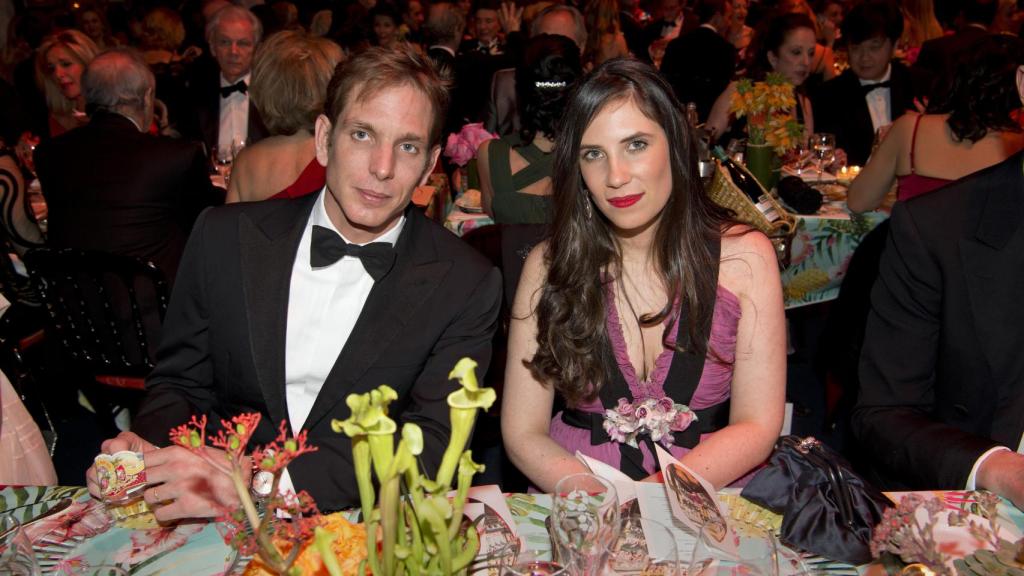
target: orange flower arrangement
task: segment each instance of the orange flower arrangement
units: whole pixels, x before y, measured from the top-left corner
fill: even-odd
[[[755,145],[768,145],[781,155],[793,149],[803,136],[803,127],[796,119],[794,113],[796,102],[793,86],[778,73],[770,73],[763,82],[755,82],[749,79],[740,79],[730,102],[730,110],[737,118],[748,117],[748,143]]]

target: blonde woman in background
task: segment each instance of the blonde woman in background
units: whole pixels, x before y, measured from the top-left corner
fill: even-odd
[[[904,32],[898,43],[898,48],[905,53],[914,50],[919,49],[925,41],[943,36],[943,31],[935,15],[933,0],[902,0],[901,10],[904,16]]]
[[[165,7],[158,7],[147,12],[143,20],[142,27],[141,49],[143,58],[148,65],[169,64],[180,59],[177,51],[185,38],[185,29],[181,17],[175,12]]]
[[[626,56],[630,54],[625,37],[621,29],[619,14],[620,10],[618,0],[591,0],[584,11],[586,27],[588,34],[583,58],[584,64],[588,69],[598,65],[609,59]]]
[[[119,46],[120,42],[110,34],[110,28],[101,10],[91,6],[82,9],[76,16],[76,27],[83,32],[93,40],[97,47],[101,50],[108,48]]]
[[[296,197],[321,190],[324,184],[325,170],[315,159],[314,124],[323,107],[328,84],[338,63],[343,59],[341,48],[329,40],[297,31],[283,31],[270,36],[258,49],[252,69],[250,95],[271,135],[242,150],[234,161],[226,202],[256,201],[274,197]]]
[[[37,51],[35,65],[36,80],[44,96],[49,111],[48,136],[53,137],[87,123],[87,118],[84,108],[85,102],[81,86],[81,77],[83,72],[99,51],[94,42],[82,32],[75,30],[67,30],[46,37]]]

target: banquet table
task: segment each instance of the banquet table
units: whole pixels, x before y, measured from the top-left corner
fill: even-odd
[[[145,575],[168,574],[188,574],[192,576],[220,575],[233,565],[234,553],[222,540],[216,522],[191,522],[169,527],[142,528],[111,525],[99,503],[91,499],[84,487],[8,487],[0,490],[0,511],[12,513],[21,520],[33,518],[68,496],[74,500],[74,505],[51,518],[32,525],[29,534],[32,539],[37,559],[44,574],[86,574],[99,565],[118,566],[133,574]],[[552,503],[549,494],[508,494],[505,498],[515,523],[516,530],[528,549],[543,557],[550,555],[550,541],[544,524]],[[841,576],[845,575],[882,573],[879,566],[856,567],[823,559],[805,558],[806,574]],[[740,514],[747,514],[753,505],[740,498],[734,489],[725,489],[720,494],[734,519]],[[941,497],[947,508],[956,509],[964,505],[969,494],[961,491],[937,491],[928,493]],[[1004,501],[999,508],[999,515],[1024,530],[1024,514]],[[893,493],[889,497],[898,498],[901,493]],[[679,556],[687,556],[682,549]]]
[[[851,257],[865,235],[888,217],[887,211],[874,211],[859,215],[848,212],[841,203],[828,203],[815,215],[797,215],[796,231],[792,242],[790,266],[781,274],[784,289],[785,307],[789,309],[836,299]],[[444,221],[445,227],[459,236],[495,222],[486,214],[465,212],[453,204]]]

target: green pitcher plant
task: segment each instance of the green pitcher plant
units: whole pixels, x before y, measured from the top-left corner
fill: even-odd
[[[449,374],[449,379],[457,379],[462,387],[446,398],[450,409],[451,435],[436,476],[433,480],[419,470],[416,459],[423,451],[423,432],[414,422],[403,425],[396,450],[394,446],[397,425],[387,414],[387,406],[397,398],[397,393],[386,384],[366,394],[352,394],[345,400],[352,413],[346,420],[332,420],[332,430],[351,437],[355,472],[367,535],[367,568],[376,576],[444,576],[465,573],[479,550],[479,537],[474,528],[463,528],[463,510],[473,475],[484,470],[483,466],[473,461],[471,451],[465,449],[479,409],[488,410],[497,398],[494,389],[479,387],[475,372],[477,362],[463,357]],[[457,482],[454,499],[448,497],[453,479]],[[373,475],[380,487],[375,491]]]

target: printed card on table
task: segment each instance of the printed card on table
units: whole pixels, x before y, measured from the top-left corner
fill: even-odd
[[[631,478],[615,468],[599,460],[589,457],[576,450],[575,457],[587,466],[591,473],[611,483],[615,488],[618,499],[620,505],[625,504],[637,498],[635,483]]]
[[[464,509],[464,515],[473,521],[477,521],[477,528],[480,535],[480,556],[513,554],[513,559],[516,551],[525,547],[525,542],[520,541],[516,547],[515,542],[520,540],[513,517],[502,492],[496,485],[470,487]],[[448,495],[455,495],[454,491]]]
[[[711,484],[681,463],[658,445],[657,454],[660,467],[663,473],[665,486],[673,516],[697,535],[703,526],[713,537],[715,546],[729,554],[737,554],[739,539],[729,525],[725,508],[716,495],[716,491]]]

